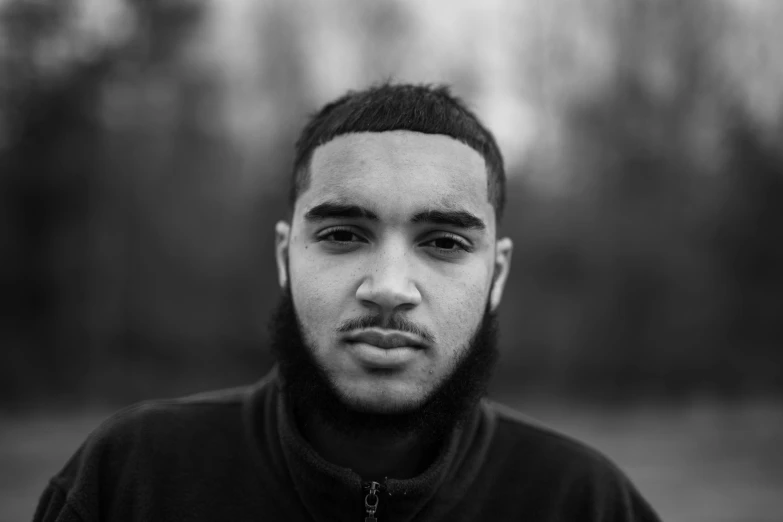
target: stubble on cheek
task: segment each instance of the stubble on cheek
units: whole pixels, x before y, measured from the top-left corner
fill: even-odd
[[[487,296],[484,286],[467,276],[446,284],[441,284],[432,295],[440,295],[441,304],[441,311],[437,314],[440,323],[437,328],[439,332],[443,350],[448,353],[449,359],[456,359],[468,344],[472,335],[479,326],[484,314]]]

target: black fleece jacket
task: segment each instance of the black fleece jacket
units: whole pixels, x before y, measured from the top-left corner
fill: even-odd
[[[325,462],[298,433],[281,394],[275,370],[254,386],[172,400],[147,402],[120,411],[95,430],[43,492],[34,518],[36,522],[227,521],[365,521],[366,484],[354,471]],[[658,521],[657,516],[629,481],[608,459],[582,444],[539,425],[502,406],[484,400],[461,430],[456,430],[433,463],[423,474],[408,480],[386,479],[377,497],[376,519],[381,522],[429,521],[582,521],[593,522]]]

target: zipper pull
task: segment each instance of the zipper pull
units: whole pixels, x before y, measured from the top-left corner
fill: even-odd
[[[369,491],[364,500],[365,508],[367,512],[367,517],[364,518],[365,522],[377,522],[377,518],[374,517],[379,501],[378,493],[380,489],[380,484],[376,482],[372,481],[364,487],[369,490]]]

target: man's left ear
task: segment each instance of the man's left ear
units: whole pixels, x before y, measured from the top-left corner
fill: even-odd
[[[509,273],[513,247],[511,239],[506,237],[498,240],[496,243],[495,254],[495,262],[492,286],[490,292],[490,309],[494,312],[500,304],[506,281]]]

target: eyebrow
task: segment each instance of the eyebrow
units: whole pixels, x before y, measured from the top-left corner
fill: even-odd
[[[379,220],[378,216],[373,212],[363,207],[356,205],[352,205],[328,202],[317,205],[309,210],[304,216],[307,221],[322,221],[327,219],[342,218],[354,219],[361,218],[377,221]]]
[[[479,218],[470,212],[458,210],[453,211],[449,210],[429,210],[415,214],[411,220],[412,223],[426,223],[451,226],[464,229],[469,229],[482,230],[486,228],[485,223]]]
[[[479,230],[487,229],[485,223],[472,213],[462,210],[440,210],[432,209],[416,213],[411,219],[411,223],[418,224],[422,223],[452,226],[457,228]],[[372,221],[379,221],[379,217],[373,211],[357,205],[345,204],[333,202],[327,202],[317,205],[305,213],[305,219],[312,222],[317,222],[329,219],[366,219]]]

